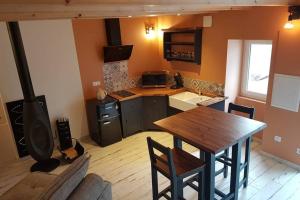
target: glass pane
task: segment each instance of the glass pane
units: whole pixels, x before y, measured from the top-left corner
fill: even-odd
[[[248,74],[247,91],[253,92],[266,95],[267,94],[269,75],[270,66],[272,49],[272,44],[251,44],[250,49],[249,69]]]

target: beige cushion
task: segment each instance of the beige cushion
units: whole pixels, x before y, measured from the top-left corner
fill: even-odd
[[[84,154],[78,158],[61,174],[48,186],[40,196],[40,199],[45,200],[62,200],[67,199],[67,198],[78,185],[82,180],[85,176],[87,172],[90,157],[87,156],[87,154]]]
[[[29,200],[27,199],[33,200],[40,199],[39,197],[52,181],[54,181],[56,177],[56,175],[51,175],[43,173],[35,172],[27,176],[4,194],[0,197],[1,200]]]
[[[0,200],[65,200],[79,184],[85,176],[87,171],[90,157],[87,156],[87,154],[85,154],[75,160],[62,174],[58,175],[51,175],[46,173],[36,172],[30,174],[21,181],[16,185],[1,196]]]

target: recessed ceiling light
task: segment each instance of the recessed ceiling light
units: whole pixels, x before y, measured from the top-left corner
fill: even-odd
[[[153,14],[151,14],[147,16],[151,17],[156,17],[158,15]]]
[[[177,16],[181,16],[181,14],[179,13],[177,13]]]
[[[128,18],[132,18],[131,14],[130,16],[129,14]]]

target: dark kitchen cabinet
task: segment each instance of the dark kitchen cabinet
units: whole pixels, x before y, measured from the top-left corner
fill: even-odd
[[[156,121],[164,118],[167,117],[168,100],[168,96],[146,96],[144,97],[143,98],[143,120],[144,130],[151,130],[158,129],[158,127],[152,123]]]
[[[208,107],[209,107],[222,111],[226,110],[225,109],[225,100],[209,105]]]
[[[93,140],[101,146],[104,147],[122,140],[122,132],[120,119],[119,108],[117,100],[112,98],[108,96],[104,100],[100,101],[96,99],[87,100],[86,104],[88,121],[90,136]]]
[[[142,117],[143,114],[142,97],[138,97],[138,98],[131,99],[122,101],[120,101],[121,112],[122,124],[123,133],[123,137],[127,137],[132,135],[138,132],[143,130]]]

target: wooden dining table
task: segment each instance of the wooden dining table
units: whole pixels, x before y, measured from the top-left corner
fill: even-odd
[[[241,158],[241,151],[243,142],[250,139],[252,135],[262,130],[266,127],[265,123],[240,116],[228,113],[204,106],[200,106],[200,107],[174,115],[155,122],[155,124],[165,131],[173,135],[174,141],[174,147],[178,148],[182,148],[182,141],[183,141],[197,148],[202,152],[200,157],[205,160],[206,164],[205,173],[205,199],[213,200],[215,197],[216,188],[215,187],[215,166],[216,154],[228,148],[232,147],[232,162],[230,180],[230,192],[222,197],[225,199],[238,199],[239,181]],[[183,196],[183,190],[181,190],[179,195]],[[249,162],[248,164],[248,170],[249,168]]]

